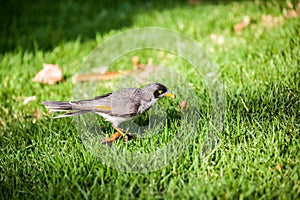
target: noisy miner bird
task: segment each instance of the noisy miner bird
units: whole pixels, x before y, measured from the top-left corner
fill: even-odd
[[[142,88],[127,88],[111,93],[106,94],[96,97],[93,99],[73,101],[68,102],[56,101],[45,101],[41,103],[52,112],[63,111],[72,111],[67,113],[60,115],[54,118],[67,117],[92,112],[96,113],[103,117],[107,121],[111,123],[113,127],[117,132],[109,138],[102,141],[102,143],[111,143],[122,135],[125,135],[124,131],[118,126],[123,122],[127,121],[137,115],[145,112],[151,108],[155,104],[157,100],[163,97],[169,97],[174,98],[174,95],[168,91],[168,89],[163,84],[157,83],[151,83]]]

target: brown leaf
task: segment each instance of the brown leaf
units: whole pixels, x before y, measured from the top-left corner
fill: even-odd
[[[73,82],[75,83],[79,82],[88,81],[92,82],[102,80],[112,80],[119,76],[123,74],[126,74],[126,72],[107,72],[103,73],[97,73],[81,74],[75,75],[73,78]]]
[[[281,171],[281,167],[280,163],[277,163],[276,168],[275,166],[276,170],[280,172]]]
[[[138,56],[134,56],[133,58],[132,56],[132,60],[134,67],[139,67],[140,65],[139,61],[139,57]]]
[[[43,64],[43,69],[38,72],[32,80],[33,82],[37,82],[45,84],[54,84],[62,80],[63,78],[62,70],[61,69],[58,65],[50,64]]]
[[[79,74],[73,77],[73,81],[74,83],[78,82],[89,81],[94,82],[92,81],[107,80],[112,80],[118,77],[126,75],[131,76],[136,78],[136,80],[142,82],[147,79],[152,75],[157,72],[163,69],[163,67],[158,65],[153,64],[153,60],[149,57],[148,64],[141,64],[140,65],[138,56],[134,56],[132,59],[134,66],[132,70],[116,72],[95,73],[83,74]],[[172,57],[172,55],[169,56]]]
[[[284,13],[284,17],[288,19],[291,18],[296,18],[297,17],[299,13],[295,10],[293,9],[294,10],[290,10]]]
[[[180,102],[179,106],[180,104],[180,109],[183,110],[185,110],[189,108],[189,106],[186,100],[184,100],[181,102]]]
[[[288,8],[293,9],[293,4],[289,1],[286,2]]]
[[[234,31],[237,33],[239,33],[246,27],[250,24],[251,20],[249,16],[244,16],[242,21],[235,25],[234,27]]]
[[[272,15],[262,15],[261,19],[262,21],[263,26],[267,28],[271,28],[276,26],[277,25],[282,23],[283,21],[282,17],[275,17],[277,16],[273,17]]]

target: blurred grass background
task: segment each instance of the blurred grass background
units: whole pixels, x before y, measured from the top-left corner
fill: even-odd
[[[135,198],[148,199],[199,199],[273,198],[286,199],[296,199],[300,197],[299,129],[300,43],[300,17],[288,18],[283,16],[290,8],[286,1],[163,1],[77,1],[12,1],[2,2],[0,6],[0,81],[0,183],[2,199],[44,198],[53,199],[104,199],[131,199]],[[125,173],[106,167],[93,156],[84,146],[71,119],[53,120],[48,112],[39,103],[46,99],[65,100],[71,99],[74,85],[71,79],[77,72],[85,57],[97,44],[114,35],[127,29],[155,26],[173,29],[185,34],[199,42],[219,68],[226,86],[227,110],[224,130],[219,135],[219,147],[206,160],[199,160],[199,150],[196,141],[178,161],[159,171],[143,174]],[[67,81],[54,85],[42,85],[30,81],[41,68],[42,63],[58,63],[62,68]],[[252,22],[238,34],[232,28],[243,20],[244,16],[249,16]],[[176,67],[176,60],[167,59],[167,54],[153,60]],[[189,79],[194,85],[195,93],[203,97],[197,83],[198,75],[192,76],[189,71]],[[262,16],[271,15],[274,19],[263,24]],[[24,99],[34,95],[37,99],[25,104]],[[131,58],[124,58],[124,65],[131,65]],[[298,1],[290,1],[296,10]],[[144,63],[148,58],[140,55],[141,59]]]

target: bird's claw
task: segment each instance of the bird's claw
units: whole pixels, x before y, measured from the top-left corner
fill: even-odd
[[[129,142],[128,141],[137,138],[133,135],[129,134],[124,134],[126,133],[121,134],[120,132],[117,132],[114,134],[109,138],[102,140],[101,144],[107,144],[111,145],[114,141],[123,135],[125,138],[125,143]]]

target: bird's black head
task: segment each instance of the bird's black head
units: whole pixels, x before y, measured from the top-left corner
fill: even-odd
[[[148,91],[153,93],[154,97],[154,98],[158,99],[156,98],[161,98],[165,96],[174,98],[173,94],[172,94],[168,91],[167,87],[162,84],[158,83],[152,83],[148,85],[144,88],[147,88]]]

